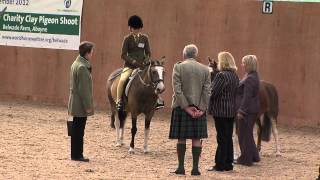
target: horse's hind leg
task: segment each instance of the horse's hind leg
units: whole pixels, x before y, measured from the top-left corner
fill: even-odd
[[[259,117],[258,117],[256,121],[257,127],[258,125],[257,132],[257,137],[258,135],[257,140],[257,147],[259,153],[261,150],[261,141],[262,129],[262,125],[260,120],[262,119]]]
[[[123,139],[124,127],[125,121],[127,114],[125,111],[118,111],[118,120],[120,120],[115,122],[117,122],[116,125],[116,133],[117,135],[116,146],[119,147],[123,145]]]
[[[116,105],[111,94],[111,91],[108,87],[108,99],[110,104],[111,112],[111,117],[110,126],[111,128],[115,128],[115,119],[117,111],[116,106]]]
[[[145,130],[144,134],[145,132],[144,143],[144,153],[148,153],[149,152],[148,143],[150,131],[150,125],[152,117],[153,117],[154,111],[152,112],[147,115],[146,114],[145,121]]]
[[[236,160],[239,156],[240,158],[240,148],[238,138],[237,124],[235,121],[235,129],[234,127],[235,132],[233,137],[234,145],[234,160]]]
[[[111,112],[111,116],[110,127],[114,129],[115,127],[115,119],[116,111],[112,110]]]
[[[276,147],[276,156],[280,156],[281,155],[280,150],[280,146],[279,142],[278,133],[276,121],[275,117],[274,119],[273,117],[271,122],[272,124],[272,132],[275,139]]]
[[[130,154],[134,154],[134,141],[137,130],[137,115],[135,115],[131,114],[132,118],[132,123],[131,134],[132,136],[130,146],[129,152]]]

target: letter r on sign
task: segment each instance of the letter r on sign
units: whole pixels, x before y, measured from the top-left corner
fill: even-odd
[[[273,10],[273,3],[270,1],[263,1],[263,5],[262,12],[264,14],[272,14]]]

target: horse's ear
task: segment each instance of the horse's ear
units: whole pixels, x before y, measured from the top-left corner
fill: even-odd
[[[164,65],[166,57],[164,55],[159,61],[160,65]]]
[[[213,61],[209,55],[207,58],[209,63],[212,63],[210,64],[214,63],[214,59]]]

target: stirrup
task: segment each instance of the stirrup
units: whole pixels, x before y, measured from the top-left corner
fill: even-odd
[[[116,108],[118,111],[123,109],[123,105],[122,101],[118,101],[116,104]]]
[[[156,110],[164,108],[164,105],[157,104],[155,108]]]

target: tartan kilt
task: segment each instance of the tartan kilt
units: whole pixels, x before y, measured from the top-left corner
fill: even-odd
[[[195,119],[193,118],[182,109],[179,107],[177,107],[172,110],[170,129],[169,135],[169,139],[199,139],[206,138],[208,137],[207,128],[207,120],[206,115],[205,113],[202,117]]]

